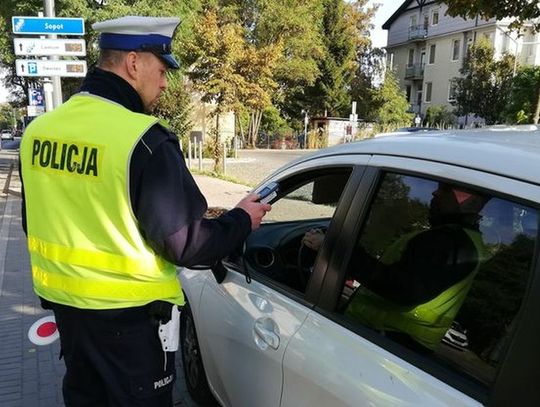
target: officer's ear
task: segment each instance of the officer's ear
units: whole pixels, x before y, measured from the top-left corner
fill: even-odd
[[[140,56],[136,51],[131,51],[126,54],[124,61],[124,68],[130,80],[136,80],[139,75],[140,67]]]

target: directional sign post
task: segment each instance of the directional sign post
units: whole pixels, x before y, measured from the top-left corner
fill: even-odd
[[[63,56],[74,57],[86,55],[86,47],[84,39],[58,39],[57,36],[81,36],[85,34],[84,19],[78,18],[55,17],[54,0],[43,0],[45,18],[40,11],[39,16],[12,16],[12,30],[15,35],[32,35],[47,36],[48,38],[40,37],[14,38],[14,48],[16,56],[29,56],[33,57],[40,56],[48,57],[48,59],[16,59],[16,72],[18,76],[29,77],[43,77],[43,87],[46,110],[50,111],[62,103],[61,77],[85,77],[87,70],[86,61],[72,60],[60,60],[59,57]],[[39,114],[37,107],[31,102],[32,96],[31,94],[28,114]]]
[[[14,47],[15,55],[28,55],[35,56],[40,55],[47,56],[51,55],[68,56],[82,56],[86,55],[86,47],[84,39],[51,39],[29,38],[14,38]]]
[[[51,77],[55,76],[66,77],[85,77],[87,70],[87,66],[86,61],[64,60],[36,60],[16,59],[16,74],[19,76],[44,77]]]
[[[15,16],[12,19],[12,28],[14,34],[29,34],[45,35],[49,34],[70,35],[84,35],[84,20],[80,18],[41,17]]]

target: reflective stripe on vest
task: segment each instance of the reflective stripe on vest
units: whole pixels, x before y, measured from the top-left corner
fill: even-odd
[[[478,270],[485,251],[480,233],[472,230],[463,229],[471,239],[478,253],[478,263],[473,271],[466,277],[450,287],[428,302],[415,306],[402,306],[394,303],[376,294],[364,287],[359,287],[346,311],[346,314],[376,329],[383,331],[397,331],[405,333],[424,346],[433,350],[439,343],[450,326],[464,301]]]
[[[21,143],[21,166],[25,189],[29,249],[31,257],[35,293],[50,301],[82,308],[98,309],[119,308],[143,305],[154,300],[163,300],[183,305],[183,296],[174,265],[156,255],[143,239],[131,207],[129,192],[129,162],[134,147],[148,128],[157,123],[157,118],[132,112],[117,104],[94,96],[78,94],[53,111],[34,120],[28,127]]]

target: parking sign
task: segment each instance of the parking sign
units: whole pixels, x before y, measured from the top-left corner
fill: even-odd
[[[43,89],[41,88],[32,88],[30,89],[29,90],[29,105],[34,106],[43,106],[44,104],[44,100]]]
[[[37,63],[33,62],[28,62],[27,66],[28,72],[28,74],[33,75],[37,75],[38,71],[38,68]]]

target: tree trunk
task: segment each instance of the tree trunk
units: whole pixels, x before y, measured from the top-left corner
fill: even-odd
[[[213,151],[214,153],[214,164],[213,171],[216,173],[221,173],[222,163],[223,157],[223,153],[221,145],[220,135],[219,114],[216,114],[216,120]]]
[[[535,112],[533,118],[533,122],[534,124],[538,124],[540,116],[540,82],[539,80],[537,87],[537,96],[536,101]]]
[[[250,117],[249,122],[248,143],[251,148],[255,148],[255,143],[254,120],[254,114],[252,111],[249,115]]]
[[[244,133],[242,125],[240,118],[240,117],[235,111],[235,116],[238,123],[238,124],[240,131],[240,137],[242,141],[242,146],[245,145],[245,141],[246,142]]]
[[[262,116],[262,112],[261,110],[257,110],[255,111],[250,113],[249,128],[249,145],[253,148],[255,148],[259,129],[261,121]]]
[[[257,140],[258,132],[259,130],[262,117],[262,111],[260,110],[256,110],[258,111],[254,112],[254,132],[253,130],[254,136],[254,140]]]

